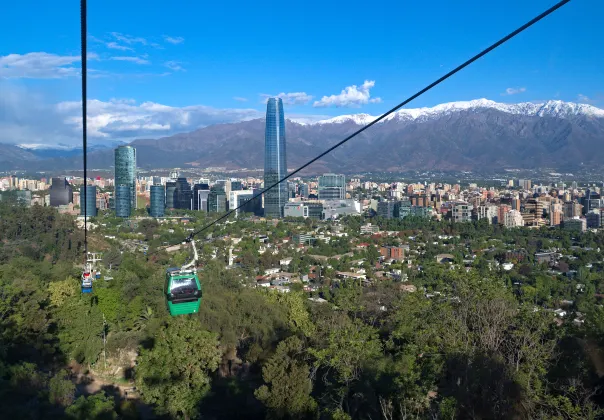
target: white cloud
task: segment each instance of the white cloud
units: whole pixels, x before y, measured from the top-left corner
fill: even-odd
[[[261,94],[260,96],[263,98],[262,102],[266,104],[267,99],[271,97],[281,98],[285,106],[286,105],[302,105],[307,103],[311,101],[313,97],[304,92],[294,92],[290,93],[280,93],[276,95]]]
[[[114,49],[124,51],[134,51],[134,49],[133,48],[121,45],[115,42],[109,42],[105,44],[107,48],[112,49]]]
[[[91,145],[111,142],[118,140],[130,141],[136,138],[150,138],[166,136],[182,132],[188,132],[211,124],[228,123],[264,117],[264,112],[255,109],[235,108],[222,109],[201,105],[182,107],[174,107],[152,102],[137,103],[132,98],[122,99],[117,98],[106,102],[93,99],[88,101],[88,132]],[[81,141],[81,101],[66,101],[53,104],[46,101],[42,96],[30,92],[0,79],[0,143],[23,144],[55,144],[78,145]]]
[[[339,95],[323,96],[320,101],[315,101],[313,105],[315,107],[328,107],[332,106],[339,107],[359,107],[362,105],[370,103],[377,103],[381,102],[381,98],[371,98],[370,89],[374,87],[376,81],[370,81],[366,80],[359,88],[355,85],[349,86],[342,90]]]
[[[131,56],[115,56],[110,58],[110,60],[119,61],[125,61],[132,62],[138,64],[150,64],[150,61],[147,60],[139,57]]]
[[[32,78],[53,79],[79,75],[81,67],[72,65],[80,61],[80,56],[62,56],[41,52],[33,52],[25,54],[11,54],[4,56],[0,56],[0,78]],[[87,57],[91,60],[91,54]]]
[[[173,71],[184,71],[183,67],[182,67],[180,62],[176,61],[168,61],[164,63],[164,66],[168,68]]]
[[[241,102],[247,102],[248,100],[247,98],[241,97],[233,97],[234,100]]]
[[[139,43],[143,45],[147,45],[147,41],[145,38],[139,37],[134,37],[116,32],[111,32],[111,35],[118,41],[120,41],[129,44],[134,44]]]
[[[587,96],[583,94],[578,94],[577,96],[577,100],[582,103],[591,104],[595,103],[596,101]]]
[[[174,44],[179,44],[185,41],[183,37],[178,37],[164,36],[164,40],[169,43]]]
[[[520,87],[516,88],[507,88],[505,92],[501,94],[504,96],[517,94],[526,92],[526,88],[524,87]]]

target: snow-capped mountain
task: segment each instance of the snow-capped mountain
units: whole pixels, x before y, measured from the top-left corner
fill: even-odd
[[[546,117],[569,118],[578,116],[598,118],[604,118],[604,110],[590,105],[553,100],[542,103],[532,103],[532,102],[513,104],[500,103],[485,99],[477,99],[477,100],[446,103],[431,107],[399,110],[379,122],[394,121],[425,121],[460,112],[487,109],[492,109],[510,114],[517,115]],[[366,125],[379,117],[362,113],[360,114],[344,115],[311,123],[317,125],[351,123],[359,125]]]
[[[604,168],[604,111],[590,105],[552,101],[541,103],[504,104],[484,99],[448,103],[429,108],[405,109],[398,111],[314,163],[311,170],[316,173],[335,171],[341,172],[426,170],[430,169],[453,170],[492,170],[504,168],[534,168],[545,167],[555,169]],[[137,148],[137,165],[142,168],[196,167],[263,168],[265,120],[257,119],[237,123],[208,126],[195,131],[158,139],[135,140],[131,144]],[[315,122],[310,120],[286,122],[287,154],[288,167],[293,168],[311,159],[377,117],[365,114],[352,114]],[[83,163],[81,150],[48,150],[33,144],[21,147],[5,147],[0,155],[0,168],[20,168],[50,170],[79,169]],[[89,150],[88,161],[92,168],[110,168],[114,163],[113,147],[100,150]]]

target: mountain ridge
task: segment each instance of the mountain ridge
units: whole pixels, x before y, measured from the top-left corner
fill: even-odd
[[[604,167],[604,110],[589,105],[554,101],[538,103],[503,104],[483,99],[471,101],[443,104],[430,108],[404,109],[381,121],[315,163],[309,172],[339,171],[345,173],[365,171],[398,171],[424,169],[445,170],[489,170],[508,168],[561,168],[587,166]],[[179,167],[224,167],[228,169],[262,168],[264,159],[264,119],[257,119],[233,123],[217,124],[159,139],[137,139],[130,143],[137,148],[138,166],[145,169]],[[361,125],[375,118],[366,114],[353,114],[310,123],[299,123],[294,119],[286,121],[288,168],[297,167],[359,129]],[[58,157],[43,160],[36,156],[36,160],[25,163],[17,159],[0,162],[0,167],[25,165],[46,170],[81,167],[81,157]],[[89,167],[108,168],[113,165],[113,149],[106,149],[89,153]]]

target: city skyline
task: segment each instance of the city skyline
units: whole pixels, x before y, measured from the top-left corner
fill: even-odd
[[[219,122],[233,122],[260,116],[267,96],[282,97],[290,117],[313,120],[349,114],[351,110],[377,115],[552,4],[549,0],[538,0],[528,4],[519,0],[490,5],[474,0],[459,8],[441,0],[431,4],[402,4],[394,2],[384,5],[391,13],[364,20],[361,31],[348,31],[349,22],[358,22],[357,3],[345,8],[321,4],[322,14],[307,15],[302,9],[291,14],[290,7],[274,10],[241,7],[209,6],[214,16],[228,16],[232,29],[226,34],[220,17],[201,28],[192,19],[192,8],[142,7],[135,1],[126,4],[109,2],[100,7],[89,5],[89,131],[90,141],[100,143],[144,137],[157,137],[191,130]],[[21,144],[78,144],[79,123],[79,32],[78,8],[67,2],[63,8],[37,4],[41,13],[31,16],[27,2],[8,3],[5,15],[12,16],[0,30],[0,36],[7,41],[0,48],[0,90],[6,93],[0,106],[0,141]],[[509,102],[528,102],[558,99],[602,106],[603,85],[602,70],[603,59],[597,53],[600,28],[597,17],[604,6],[595,0],[588,0],[569,4],[506,46],[458,75],[453,83],[447,83],[413,103],[414,108],[461,100],[484,98]],[[258,13],[269,13],[274,19],[321,29],[271,38],[267,29],[252,23]],[[31,27],[20,26],[22,18],[33,19]],[[279,68],[279,72],[264,69]]]

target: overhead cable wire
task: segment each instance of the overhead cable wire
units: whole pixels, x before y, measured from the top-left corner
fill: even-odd
[[[81,8],[80,12],[81,22],[81,63],[82,117],[82,124],[83,130],[82,134],[83,156],[83,170],[84,184],[83,192],[84,214],[84,251],[87,258],[87,241],[87,209],[88,205],[87,194],[87,126],[87,21],[86,0],[81,0],[80,4]]]
[[[515,30],[494,43],[444,75],[435,81],[414,94],[372,121],[304,164],[275,183],[271,185],[233,209],[199,229],[189,234],[185,241],[190,241],[193,237],[215,225],[250,202],[260,197],[267,192],[293,176],[310,165],[344,144],[356,136],[387,117],[412,101],[430,90],[500,46],[570,2],[572,0],[562,0]]]

